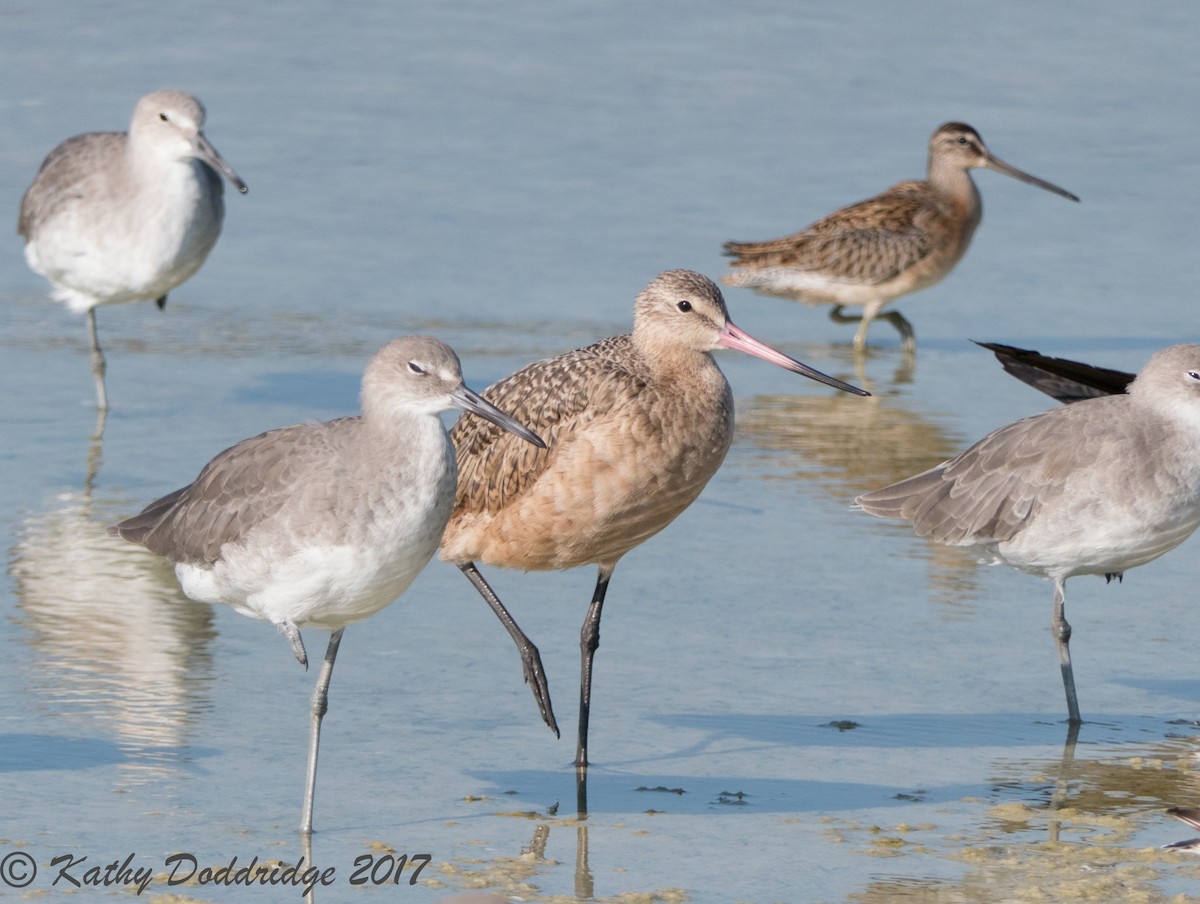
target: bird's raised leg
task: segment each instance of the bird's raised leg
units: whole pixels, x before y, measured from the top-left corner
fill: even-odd
[[[87,316],[88,327],[91,349],[91,362],[97,397],[98,409],[107,411],[108,405],[105,379],[106,367],[106,362],[98,341],[95,308],[88,309]]]
[[[613,569],[613,565],[601,565],[594,593],[583,624],[580,637],[581,659],[580,707],[579,714],[577,753],[575,763],[577,770],[585,770],[588,764],[587,753],[587,743],[590,712],[591,690],[594,654],[599,645],[602,609],[610,577]]]
[[[292,651],[298,662],[307,670],[308,666],[308,661],[304,644],[298,628],[290,621],[286,619],[279,623],[279,628],[291,645]]]
[[[829,317],[833,322],[841,324],[858,323],[863,320],[862,315],[850,315],[843,313],[844,309],[844,305],[837,303],[829,313]]]
[[[538,649],[523,632],[490,586],[483,577],[473,562],[464,562],[457,565],[485,600],[512,638],[521,656],[525,681],[530,687],[543,719],[558,738],[560,735],[552,707],[547,680]]]
[[[306,788],[300,830],[302,834],[311,834],[312,830],[320,729],[322,720],[328,708],[327,697],[331,676],[344,628],[339,628],[332,633],[311,702],[311,711],[312,721],[308,756]]]
[[[1064,610],[1065,600],[1065,579],[1057,578],[1054,581],[1054,596],[1052,622],[1052,631],[1056,643],[1067,701],[1069,722],[1078,723],[1082,721],[1080,715],[1069,648],[1069,641],[1073,630],[1065,618]]]

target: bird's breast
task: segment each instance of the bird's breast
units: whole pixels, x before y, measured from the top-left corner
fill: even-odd
[[[38,225],[36,239],[27,244],[26,257],[31,267],[51,280],[61,290],[60,297],[78,311],[102,304],[158,299],[185,281],[199,269],[219,237],[223,215],[221,187],[214,174],[195,161],[174,162],[162,172],[126,174],[126,178],[108,181],[96,178],[82,183],[75,201],[60,204],[49,218]]]
[[[695,500],[724,459],[732,439],[733,407],[726,383],[714,391],[644,392],[636,403],[594,418],[556,441],[550,464],[536,482],[498,511],[487,515],[467,513],[456,518],[447,536],[450,557],[530,570],[562,569],[590,563],[611,563],[668,525]]]

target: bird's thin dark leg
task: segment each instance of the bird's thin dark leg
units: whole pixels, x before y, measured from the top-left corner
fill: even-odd
[[[308,661],[306,651],[299,629],[291,622],[285,619],[279,625],[280,629],[290,644],[294,655],[298,662],[307,670],[308,666]]]
[[[312,720],[308,758],[306,789],[300,830],[302,834],[312,834],[313,814],[320,730],[322,720],[328,709],[327,697],[331,676],[344,628],[339,628],[332,633],[311,702],[311,712]]]
[[[458,564],[458,566],[485,600],[510,635],[517,647],[521,656],[525,680],[530,687],[543,719],[558,738],[560,734],[552,707],[547,680],[538,649],[523,632],[472,561]]]
[[[879,315],[879,318],[888,320],[899,332],[901,339],[901,351],[907,354],[912,354],[915,350],[916,346],[915,333],[911,324],[899,311],[888,311]]]
[[[863,319],[861,315],[851,315],[843,313],[845,307],[840,304],[836,304],[829,313],[829,317],[833,322],[841,324],[854,323],[858,323]]]
[[[576,802],[577,817],[581,820],[587,819],[588,814],[587,767],[580,767],[576,766],[576,791],[577,795]]]
[[[1052,630],[1058,651],[1068,709],[1068,715],[1070,723],[1077,723],[1081,721],[1069,648],[1069,642],[1072,632],[1071,627],[1065,618],[1064,610],[1065,600],[1065,580],[1057,578],[1054,582],[1054,597],[1052,623]]]
[[[87,318],[91,350],[91,361],[97,396],[98,409],[107,410],[108,406],[105,378],[106,368],[106,362],[98,341],[95,308],[93,307],[87,311]]]
[[[593,597],[583,624],[580,637],[581,663],[580,703],[576,765],[577,769],[586,769],[588,764],[587,753],[587,742],[590,711],[592,676],[594,654],[599,645],[601,613],[608,585],[613,570],[612,566],[601,565]]]

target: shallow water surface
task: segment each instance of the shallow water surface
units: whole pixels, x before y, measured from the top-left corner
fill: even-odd
[[[437,4],[419,7],[365,1],[334,13],[319,4],[154,7],[113,0],[87,24],[66,7],[10,0],[0,6],[6,39],[0,205],[12,213],[44,154],[73,131],[124,128],[138,95],[166,85],[194,91],[209,107],[207,134],[251,188],[227,199],[226,230],[206,265],[161,311],[139,304],[99,311],[113,412],[96,424],[83,321],[52,302],[12,236],[0,291],[0,509],[8,564],[0,578],[0,859],[15,882],[26,851],[38,868],[26,892],[77,891],[51,862],[64,854],[151,870],[147,900],[284,901],[302,897],[295,885],[171,884],[170,858],[191,854],[198,869],[299,859],[335,873],[312,897],[339,902],[366,885],[389,898],[431,902],[472,889],[530,901],[811,902],[1200,899],[1200,861],[1159,847],[1189,835],[1164,809],[1199,804],[1194,541],[1113,585],[1076,578],[1067,600],[1084,726],[1072,747],[1051,637],[1049,584],[974,562],[850,509],[853,496],[939,462],[998,425],[1050,406],[967,340],[996,340],[1134,371],[1160,346],[1194,339],[1190,258],[1198,236],[1197,11],[1070,3],[1041,7],[782,3]],[[628,329],[633,295],[661,269],[684,266],[720,276],[723,240],[775,237],[923,170],[929,133],[950,118],[974,124],[999,156],[1081,195],[1078,206],[990,172],[976,175],[987,211],[969,254],[942,284],[898,303],[918,332],[917,360],[905,362],[889,324],[875,324],[869,357],[855,361],[849,328],[807,308],[730,289],[731,316],[747,331],[875,394],[854,399],[732,352],[718,356],[738,398],[738,440],[698,503],[615,570],[597,662],[586,820],[578,818],[573,760],[578,633],[595,574],[486,573],[542,652],[564,737],[556,741],[539,721],[510,642],[455,568],[434,562],[400,602],[347,633],[330,693],[311,852],[297,838],[311,682],[271,626],[184,599],[165,563],[104,533],[105,526],[188,481],[221,448],[273,426],[355,412],[360,370],[377,347],[402,332],[436,333],[460,352],[468,382],[479,389],[530,361]],[[86,889],[88,897],[129,894],[120,884]]]

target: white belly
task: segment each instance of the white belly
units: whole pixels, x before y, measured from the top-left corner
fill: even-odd
[[[172,169],[171,177],[151,190],[144,190],[130,196],[127,204],[96,204],[94,198],[81,198],[78,203],[64,205],[50,220],[39,225],[35,238],[24,247],[29,266],[55,284],[55,296],[79,313],[101,304],[158,299],[196,273],[217,241],[223,217],[223,202],[219,182],[214,194],[207,174],[196,171],[201,164],[184,163]]]

